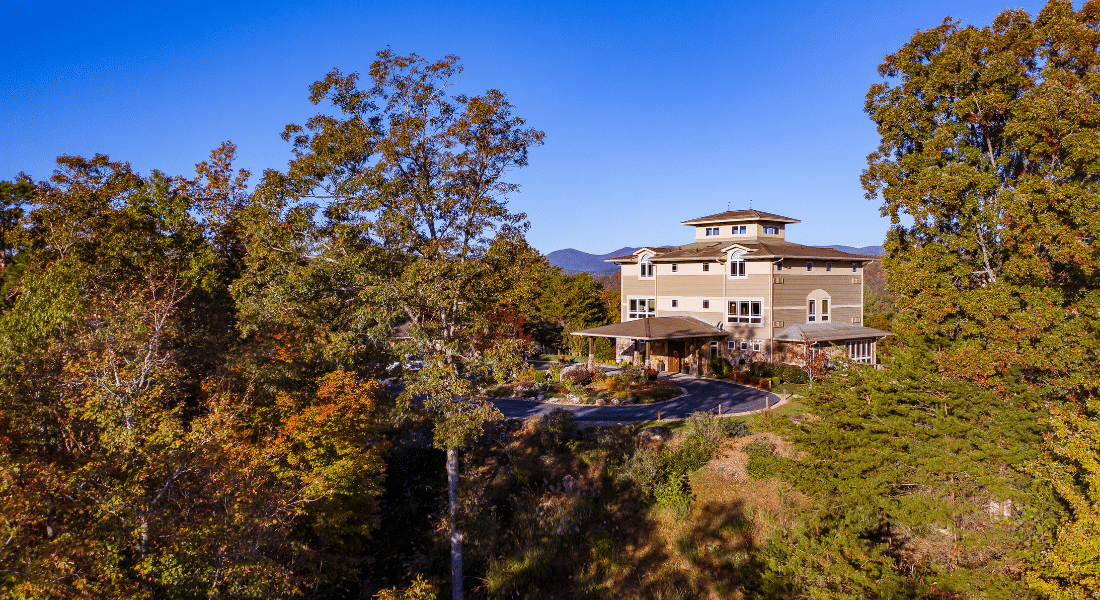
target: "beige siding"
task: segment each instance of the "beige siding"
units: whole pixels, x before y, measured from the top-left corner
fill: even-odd
[[[774,303],[776,307],[796,307],[805,306],[807,297],[812,292],[817,289],[821,289],[828,293],[834,306],[850,305],[859,306],[861,302],[862,284],[858,283],[852,284],[852,274],[840,275],[828,275],[812,273],[807,273],[803,276],[797,275],[788,275],[785,268],[783,276],[783,283],[774,285]]]
[[[766,299],[768,293],[768,289],[771,284],[771,274],[765,274],[753,275],[751,274],[746,277],[728,277],[726,283],[726,297],[731,299],[746,298],[757,298]]]
[[[722,293],[722,284],[721,265],[716,265],[712,267],[713,272],[706,274],[679,274],[666,276],[659,279],[657,290],[661,298],[682,296],[705,297],[715,300],[720,300]]]

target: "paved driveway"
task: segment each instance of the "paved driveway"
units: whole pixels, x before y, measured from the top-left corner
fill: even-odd
[[[688,393],[672,400],[642,405],[610,406],[599,407],[591,405],[581,406],[543,403],[507,398],[492,399],[493,404],[508,418],[524,418],[545,414],[556,408],[563,408],[576,414],[577,420],[581,422],[619,422],[623,423],[656,420],[659,409],[661,419],[683,419],[698,411],[715,412],[721,403],[723,414],[734,413],[744,413],[765,408],[766,403],[770,398],[770,405],[776,405],[780,400],[777,395],[757,389],[721,381],[674,375],[669,378]]]

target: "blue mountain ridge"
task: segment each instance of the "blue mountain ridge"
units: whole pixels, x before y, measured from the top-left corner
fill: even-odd
[[[629,255],[641,247],[624,247],[617,250],[601,255],[592,254],[571,248],[553,251],[546,255],[551,265],[559,267],[570,273],[587,272],[594,276],[604,275],[618,271],[618,267],[612,264],[604,262],[605,259],[620,256]],[[873,246],[855,247],[843,245],[819,246],[849,253],[876,256],[884,254],[883,246]]]

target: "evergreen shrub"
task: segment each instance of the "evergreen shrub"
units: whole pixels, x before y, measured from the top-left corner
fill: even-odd
[[[717,356],[710,359],[709,364],[710,370],[714,377],[721,378],[728,378],[732,371],[732,366],[728,360],[723,357]]]

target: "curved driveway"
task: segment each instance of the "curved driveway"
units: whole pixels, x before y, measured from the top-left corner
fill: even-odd
[[[696,412],[716,412],[721,403],[722,414],[743,413],[764,409],[769,398],[772,407],[781,400],[776,394],[757,389],[721,381],[674,375],[668,378],[687,393],[679,398],[655,403],[617,406],[606,406],[554,404],[507,398],[490,399],[506,418],[526,418],[545,414],[559,407],[575,413],[578,422],[614,422],[623,423],[656,420],[659,411],[662,419],[683,419]]]

